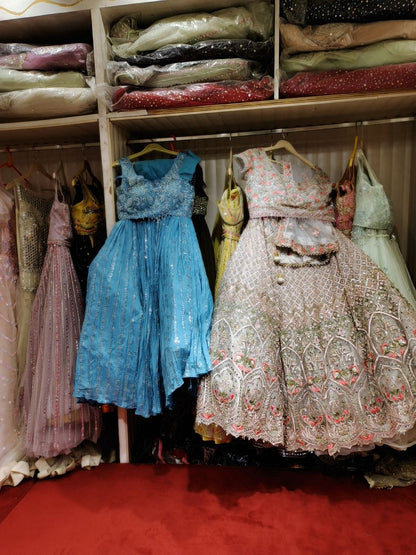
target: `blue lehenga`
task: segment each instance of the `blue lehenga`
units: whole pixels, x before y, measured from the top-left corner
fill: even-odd
[[[210,372],[209,341],[213,301],[199,246],[191,218],[194,198],[194,191],[191,180],[200,158],[188,150],[173,159],[143,160],[134,164],[127,158],[121,159],[121,183],[117,190],[117,221],[104,245],[90,266],[88,280],[85,318],[81,333],[76,368],[74,395],[80,399],[134,409],[136,414],[146,417],[157,414],[172,404],[172,394],[189,378],[197,378]]]

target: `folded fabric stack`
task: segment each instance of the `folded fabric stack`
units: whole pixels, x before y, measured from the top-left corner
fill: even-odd
[[[412,0],[353,0],[347,3],[340,0],[305,0],[301,3],[294,3],[283,0],[281,7],[280,37],[281,43],[280,70],[280,97],[293,97],[377,91],[412,89],[416,87],[416,2]]]
[[[94,91],[89,85],[90,80],[86,76],[91,72],[92,62],[92,47],[84,43],[77,43],[47,46],[37,46],[19,43],[0,43],[0,121],[26,119],[39,119],[83,114],[93,112],[96,106],[96,96]]]
[[[107,66],[109,84],[117,87],[112,96],[112,109],[116,111],[194,106],[263,100],[273,97],[273,82],[272,75],[274,47],[273,38],[273,5],[263,0],[245,6],[222,9],[211,13],[192,13],[161,19],[144,29],[139,29],[138,17],[133,15],[124,17],[112,26],[109,39],[112,45],[113,59]]]

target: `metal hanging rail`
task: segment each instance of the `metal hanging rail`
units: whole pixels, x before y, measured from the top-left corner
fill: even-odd
[[[290,134],[294,132],[316,131],[329,129],[346,128],[375,125],[407,122],[416,121],[416,116],[395,118],[364,121],[349,122],[334,124],[326,124],[313,126],[282,128],[270,129],[258,131],[236,132],[187,136],[171,136],[148,139],[132,139],[127,141],[127,145],[144,144],[151,142],[165,142],[180,141],[201,140],[228,139],[237,137],[257,136],[275,134]]]
[[[66,144],[34,145],[30,146],[26,145],[21,147],[10,147],[8,152],[23,152],[35,150],[36,151],[50,150],[54,150],[75,149],[75,148],[84,149],[90,147],[100,147],[100,142],[95,142],[91,143],[80,143]]]

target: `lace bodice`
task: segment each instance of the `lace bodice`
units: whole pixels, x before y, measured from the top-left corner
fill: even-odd
[[[192,217],[192,213],[195,193],[191,181],[196,166],[201,160],[191,151],[179,153],[175,159],[167,159],[145,160],[133,164],[128,158],[121,159],[120,163],[122,170],[121,183],[117,190],[117,213],[119,219],[158,219],[170,216]]]
[[[22,288],[27,291],[35,291],[38,285],[47,246],[47,240],[49,228],[49,216],[51,207],[53,200],[42,198],[31,191],[22,185],[18,184],[15,188],[17,201],[17,213],[19,268],[19,272]]]
[[[274,216],[281,217],[310,218],[330,221],[334,218],[333,209],[329,200],[329,194],[331,190],[331,184],[327,175],[320,168],[310,168],[297,158],[289,154],[279,154],[279,160],[272,161],[264,150],[260,148],[254,148],[234,156],[234,175],[239,184],[243,186],[247,197],[247,204],[251,218]]]

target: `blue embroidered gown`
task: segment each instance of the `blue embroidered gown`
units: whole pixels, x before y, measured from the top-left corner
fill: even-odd
[[[174,159],[145,160],[132,164],[128,158],[121,159],[121,183],[117,190],[117,207],[118,221],[89,269],[85,318],[81,333],[75,374],[74,396],[84,400],[134,409],[136,414],[146,417],[160,413],[165,406],[171,406],[171,395],[188,378],[196,378],[210,372],[209,339],[213,302],[200,250],[191,218],[194,198],[194,188],[190,182],[200,158],[189,151],[180,154]]]

